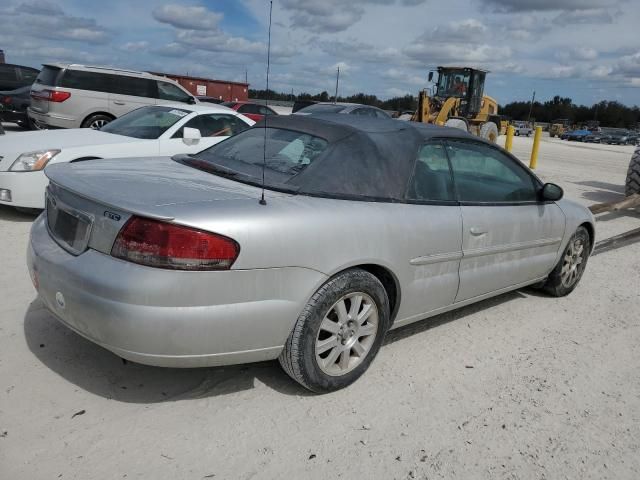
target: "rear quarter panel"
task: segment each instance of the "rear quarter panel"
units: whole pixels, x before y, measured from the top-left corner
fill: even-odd
[[[286,196],[267,200],[267,206],[258,205],[259,188],[255,200],[220,202],[189,207],[184,205],[167,206],[163,211],[177,222],[219,233],[233,238],[240,244],[241,252],[232,269],[256,269],[280,267],[302,267],[318,271],[328,276],[357,265],[372,264],[381,266],[388,270],[396,280],[403,300],[396,319],[407,318],[451,304],[457,291],[459,259],[454,256],[461,251],[461,218],[458,206],[434,206],[336,200],[299,196]],[[454,257],[448,260],[422,264],[410,264],[411,259],[452,253]]]

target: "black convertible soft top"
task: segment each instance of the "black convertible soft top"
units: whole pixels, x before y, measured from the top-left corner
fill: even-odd
[[[343,114],[319,114],[315,115],[270,116],[266,119],[267,127],[285,129],[306,133],[325,139],[329,144],[325,151],[311,164],[299,174],[291,178],[287,183],[298,188],[300,193],[338,198],[357,198],[396,201],[402,201],[421,145],[431,138],[476,138],[461,130],[411,122]],[[252,128],[263,128],[266,121],[261,121]]]

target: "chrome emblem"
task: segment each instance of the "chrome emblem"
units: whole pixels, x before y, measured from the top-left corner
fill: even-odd
[[[62,309],[64,309],[66,305],[66,303],[63,295],[61,292],[57,292],[55,296],[56,302],[58,306]]]

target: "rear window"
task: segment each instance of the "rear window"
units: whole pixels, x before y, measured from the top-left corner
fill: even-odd
[[[345,107],[343,105],[323,104],[317,104],[315,105],[311,105],[307,107],[303,108],[298,111],[301,113],[338,113],[342,111]]]
[[[56,86],[56,80],[61,70],[60,68],[48,66],[44,66],[36,78],[35,83],[50,86]]]
[[[265,169],[265,180],[267,187],[271,183],[281,185],[294,177],[311,165],[326,148],[328,144],[326,140],[306,133],[289,130],[273,128],[254,128],[245,131],[195,155],[203,170],[207,169],[205,163],[211,163],[212,167],[219,166],[253,179],[257,183],[261,183],[263,161]]]

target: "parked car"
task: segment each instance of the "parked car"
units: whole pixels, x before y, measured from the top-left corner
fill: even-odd
[[[30,67],[4,63],[0,65],[0,91],[12,91],[32,84],[36,78],[40,70]]]
[[[236,101],[234,102],[224,102],[223,105],[239,112],[257,122],[263,119],[265,115],[279,115],[273,109],[265,105],[251,102]]]
[[[584,137],[583,141],[589,143],[606,143],[606,142],[609,137],[609,135],[605,133],[601,132],[592,132]]]
[[[206,103],[220,104],[224,103],[224,101],[220,99],[215,97],[205,96],[200,95],[195,97],[199,102]]]
[[[636,132],[631,132],[628,134],[628,138],[627,140],[629,145],[636,145],[636,146],[640,145],[640,133]]]
[[[318,393],[349,386],[370,366],[388,330],[527,285],[541,284],[552,296],[568,295],[579,283],[594,241],[594,218],[585,206],[562,199],[562,188],[541,181],[515,157],[495,145],[457,129],[348,115],[290,116],[270,117],[267,129],[262,123],[198,154],[161,159],[102,160],[49,166],[45,171],[51,182],[47,192],[47,211],[33,223],[28,250],[29,271],[43,303],[62,323],[127,360],[166,367],[189,367],[234,364],[279,358],[286,372],[303,386]]]
[[[626,145],[630,144],[628,132],[614,132],[609,134],[607,140],[606,138],[606,143],[612,145]]]
[[[571,131],[566,134],[566,139],[570,141],[579,141],[581,142],[585,140],[586,136],[591,134],[592,133],[588,130],[575,130]]]
[[[10,91],[0,91],[0,121],[16,123],[23,128],[30,129],[30,124],[27,113],[27,109],[30,104],[30,86],[26,86]]]
[[[213,145],[253,125],[253,121],[225,107],[212,105],[165,105],[143,107],[124,115],[98,130],[80,129],[54,130],[18,133],[0,138],[0,204],[22,208],[41,209],[45,207],[44,194],[48,181],[43,171],[45,165],[92,160],[102,158],[167,156],[179,153],[194,153]],[[152,169],[147,174],[154,174]]]
[[[300,115],[323,114],[329,114],[334,113],[358,115],[370,117],[389,119],[390,115],[383,110],[373,106],[351,103],[339,103],[319,102],[301,109],[294,113]]]
[[[530,136],[533,130],[532,129],[528,124],[524,123],[517,123],[515,124],[514,125],[514,134],[517,136]]]
[[[40,126],[47,128],[91,128],[98,129],[114,119],[143,106],[169,103],[184,104],[193,104],[198,102],[192,95],[176,82],[170,79],[142,72],[103,67],[88,66],[73,64],[45,64],[32,87],[31,93],[32,103],[28,110],[29,117]]]

